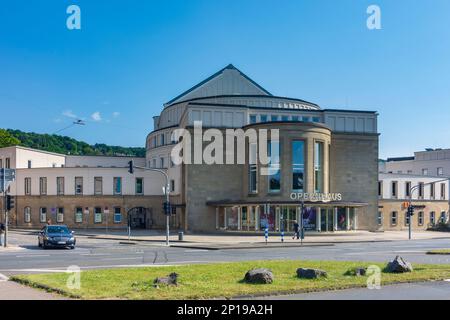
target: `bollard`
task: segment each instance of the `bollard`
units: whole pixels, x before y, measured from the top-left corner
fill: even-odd
[[[281,234],[281,241],[283,244],[284,240],[284,231],[282,231]]]
[[[178,239],[179,241],[183,241],[184,237],[184,232],[180,231],[178,234]]]
[[[266,246],[268,242],[268,228],[265,228],[264,234],[265,238]]]

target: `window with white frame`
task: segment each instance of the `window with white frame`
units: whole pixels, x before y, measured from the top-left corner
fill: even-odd
[[[82,195],[83,193],[83,177],[75,177],[75,194],[78,195]]]
[[[428,169],[424,168],[423,170],[422,168],[422,175],[427,176],[428,174]]]
[[[144,187],[143,182],[144,184],[143,178],[136,178],[135,183],[135,193],[138,195],[143,195],[144,191]]]
[[[442,211],[440,217],[440,223],[445,224],[447,221],[447,215],[445,211]]]
[[[47,193],[47,178],[45,177],[40,177],[40,195],[46,195]]]
[[[29,207],[25,207],[24,210],[24,222],[26,223],[30,223],[31,221],[31,208]]]
[[[393,198],[397,198],[398,194],[398,185],[397,181],[392,181],[391,184],[391,197]]]
[[[64,187],[64,177],[57,177],[57,195],[64,195],[65,192]]]
[[[418,214],[418,226],[423,226],[424,224],[424,212],[422,211],[421,210]]]
[[[94,177],[94,194],[97,195],[102,195],[103,191],[102,189],[103,183],[102,177]]]
[[[40,223],[46,223],[47,221],[47,208],[43,207],[41,207],[39,213],[40,219]]]
[[[382,211],[378,211],[377,220],[377,222],[378,226],[382,226],[383,224],[383,215]]]
[[[378,181],[378,197],[381,198],[382,198],[383,194],[383,181]]]
[[[406,182],[405,183],[405,197],[408,198],[411,196],[411,183],[412,182],[408,181]]]
[[[395,210],[394,212],[391,212],[391,224],[392,226],[396,226],[397,224],[398,214]]]
[[[440,188],[440,196],[441,200],[445,200],[446,196],[446,185],[445,183],[441,183]]]
[[[119,207],[115,207],[114,210],[114,223],[121,223],[122,221],[122,215],[121,208]]]
[[[444,174],[444,169],[442,167],[438,167],[437,170],[437,175],[439,176],[443,176]]]
[[[63,223],[64,221],[64,209],[63,207],[59,207],[58,209],[57,207],[57,223]]]
[[[95,207],[94,210],[94,223],[102,223],[103,214],[102,209],[101,207]]]
[[[419,182],[418,195],[419,199],[423,199],[424,197],[424,184],[423,182]]]
[[[430,212],[430,223],[431,225],[435,225],[436,223],[436,216],[434,211]]]
[[[430,185],[430,198],[432,201],[435,197],[435,185],[436,184],[432,183]]]
[[[31,195],[31,179],[32,178],[28,177],[24,179],[24,187],[25,195]]]
[[[81,207],[76,207],[75,212],[75,222],[78,223],[82,223],[83,221],[83,208]]]
[[[118,195],[122,194],[122,178],[120,177],[114,177],[113,180],[113,190],[115,195]]]

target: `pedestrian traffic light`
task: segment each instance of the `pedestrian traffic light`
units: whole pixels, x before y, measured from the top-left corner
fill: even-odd
[[[6,198],[6,209],[9,211],[14,208],[15,204],[14,199],[11,195],[7,195]]]
[[[166,215],[170,215],[171,213],[171,206],[169,202],[164,202],[163,205],[163,210]]]
[[[132,160],[128,162],[129,167],[128,170],[129,173],[132,174],[134,173],[134,164]]]

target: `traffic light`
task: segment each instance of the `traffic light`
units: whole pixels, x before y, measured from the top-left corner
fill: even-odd
[[[134,173],[134,164],[132,160],[128,162],[129,167],[128,170],[129,173],[132,174]]]
[[[414,215],[414,207],[412,206],[408,206],[407,213],[408,216],[411,217]]]
[[[170,215],[171,213],[171,206],[169,202],[164,202],[163,205],[163,210],[166,215]]]
[[[9,211],[15,207],[15,204],[14,199],[11,195],[7,195],[6,200],[6,207],[7,211]]]

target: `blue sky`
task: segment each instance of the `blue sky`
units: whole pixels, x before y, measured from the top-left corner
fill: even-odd
[[[317,103],[324,108],[347,108],[379,111],[380,157],[411,155],[413,151],[431,147],[450,147],[450,13],[450,0],[398,0],[392,1],[371,0],[292,0],[188,0],[173,1],[131,0],[16,0],[0,4],[0,127],[47,133],[55,132],[71,123],[73,117],[86,118],[86,127],[73,127],[61,133],[91,143],[96,142],[128,146],[144,146],[146,135],[153,129],[152,117],[158,114],[164,103],[230,63],[235,65],[273,94],[300,98]],[[82,30],[71,31],[66,28],[66,8],[71,4],[79,5],[82,12]],[[371,4],[380,5],[382,13],[382,30],[368,30],[366,26],[366,9]]]

